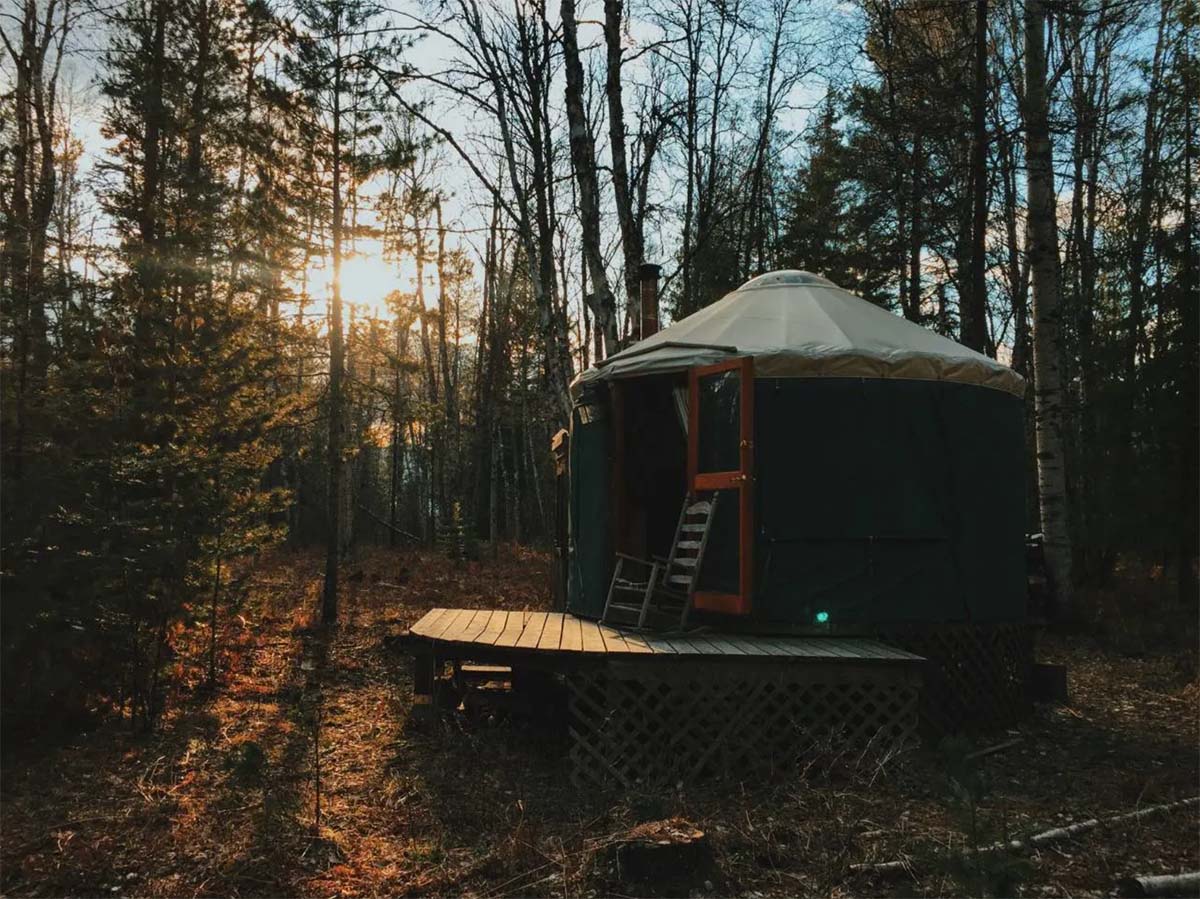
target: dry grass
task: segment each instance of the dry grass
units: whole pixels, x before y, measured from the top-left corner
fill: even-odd
[[[496,562],[452,563],[430,552],[373,552],[347,567],[342,623],[327,634],[311,625],[319,594],[320,562],[313,554],[277,554],[258,566],[251,599],[224,633],[226,679],[216,696],[181,695],[158,734],[136,736],[114,723],[56,750],[9,759],[3,772],[2,887],[6,895],[263,895],[466,894],[478,896],[620,894],[600,851],[615,837],[644,821],[681,817],[710,833],[723,875],[712,891],[739,895],[964,894],[962,874],[932,860],[937,851],[963,848],[968,806],[949,799],[941,754],[929,751],[887,761],[814,755],[804,774],[766,785],[722,784],[664,795],[580,796],[569,787],[559,738],[530,726],[451,723],[431,737],[405,729],[410,691],[407,666],[384,643],[434,605],[540,608],[547,604],[548,562],[538,554],[507,547]],[[1197,687],[1187,685],[1173,656],[1128,658],[1083,642],[1050,641],[1038,655],[1071,666],[1072,706],[1041,710],[1020,728],[1022,743],[979,763],[987,788],[974,807],[980,836],[1012,835],[1197,793]],[[1031,857],[1020,891],[1027,895],[1105,895],[1120,875],[1200,869],[1195,811],[1119,833],[1100,832]],[[849,875],[850,864],[903,857],[916,859],[916,879],[884,880]],[[319,719],[321,819],[317,828],[314,737]]]

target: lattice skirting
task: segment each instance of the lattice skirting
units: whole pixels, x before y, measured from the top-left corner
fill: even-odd
[[[1033,663],[1032,631],[1026,623],[985,625],[977,624],[945,625],[934,628],[896,630],[879,636],[885,641],[926,658],[920,713],[923,733],[930,738],[966,731],[989,730],[1010,726],[1028,714],[1030,707],[1030,680]]]
[[[708,777],[760,776],[790,766],[815,745],[828,745],[835,750],[871,748],[887,750],[915,738],[921,673],[913,667],[838,671],[836,666],[763,669],[730,665],[682,667],[666,672],[658,665],[569,675],[571,755],[574,783],[579,787],[652,787]]]

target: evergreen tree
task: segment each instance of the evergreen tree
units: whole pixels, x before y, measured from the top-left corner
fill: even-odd
[[[369,0],[301,0],[287,72],[303,93],[314,137],[313,146],[328,173],[328,203],[331,237],[330,263],[332,275],[328,314],[329,356],[327,458],[328,462],[327,521],[327,556],[322,605],[323,621],[336,622],[338,598],[338,564],[345,547],[350,485],[347,481],[346,455],[351,444],[347,436],[345,332],[341,269],[354,233],[348,233],[346,218],[347,199],[379,163],[379,113],[387,104],[377,73],[395,68],[403,45],[389,27],[381,6]]]
[[[57,477],[52,509],[40,527],[23,528],[22,562],[11,569],[15,614],[7,620],[6,684],[36,697],[56,688],[22,648],[45,640],[47,633],[75,634],[60,656],[60,689],[103,693],[141,724],[151,726],[163,711],[171,683],[168,669],[179,629],[207,616],[210,634],[209,676],[217,677],[217,622],[221,603],[230,600],[230,562],[272,540],[270,522],[280,504],[277,492],[264,487],[263,474],[278,455],[276,421],[289,407],[271,393],[279,343],[255,296],[230,289],[229,215],[236,186],[228,179],[240,152],[234,89],[239,49],[235,16],[226,0],[145,0],[125,5],[113,21],[102,87],[107,104],[103,129],[115,148],[101,169],[110,186],[103,201],[119,237],[116,274],[83,320],[62,333],[63,350],[47,387],[55,428],[37,436]],[[87,681],[73,680],[90,658],[94,662]]]

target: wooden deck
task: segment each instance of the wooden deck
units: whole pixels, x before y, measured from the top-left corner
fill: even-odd
[[[735,635],[713,632],[678,634],[648,634],[616,629],[565,613],[433,608],[410,629],[410,637],[432,644],[439,655],[481,653],[490,659],[503,655],[534,655],[551,654],[560,659],[597,660],[654,656],[692,659],[723,659],[787,661],[806,660],[868,664],[915,664],[923,661],[920,656],[865,638]]]
[[[507,673],[509,702],[567,716],[573,782],[580,788],[666,784],[723,773],[759,777],[795,762],[797,750],[817,739],[835,738],[849,747],[904,745],[915,733],[924,658],[872,639],[823,636],[752,635],[705,631],[682,633],[639,633],[556,612],[436,608],[421,618],[399,642],[413,659],[413,722],[436,722],[439,708],[472,707],[473,687],[461,673],[487,665]]]

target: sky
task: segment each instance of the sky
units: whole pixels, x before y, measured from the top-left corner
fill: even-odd
[[[95,165],[107,155],[109,144],[100,133],[105,104],[98,88],[108,34],[107,22],[93,13],[74,32],[71,50],[64,65],[63,83],[70,88],[72,128],[85,149],[80,164],[80,181],[98,192],[104,189]],[[392,290],[413,291],[416,272],[411,260],[384,261],[379,240],[359,240],[355,253],[343,267],[343,292],[348,300],[361,304],[369,314],[384,314],[384,299]],[[444,194],[447,219],[455,223],[456,241],[481,259],[483,234],[490,214],[490,197],[451,148],[443,146],[438,174]],[[480,128],[471,110],[417,81],[410,88],[411,96],[432,100],[436,121],[467,147],[479,147]],[[427,35],[414,42],[404,57],[417,72],[444,72],[453,62],[452,46],[441,36]],[[585,65],[602,66],[603,52],[599,2],[592,0],[579,6],[580,42],[585,52]],[[803,129],[811,109],[820,103],[828,87],[822,78],[809,78],[794,94],[791,108],[780,121],[784,128],[796,131]],[[648,236],[648,249],[665,263],[672,257],[676,238],[671,231],[652,231]],[[659,36],[653,25],[636,21],[631,24],[627,55],[636,54],[642,44]],[[395,22],[405,22],[419,7],[399,0],[391,0]],[[616,230],[611,216],[605,217],[606,238],[612,258],[619,258]],[[310,284],[328,288],[328,275],[319,261],[310,268]],[[834,2],[827,8],[833,17],[851,15],[850,3]],[[5,12],[13,12],[22,0],[0,0]],[[562,78],[555,84],[556,105],[562,108]],[[606,163],[607,151],[602,128],[598,150]],[[631,76],[639,77],[636,61],[629,66]],[[607,204],[612,202],[610,191],[601,183]],[[369,222],[373,213],[365,209],[359,216]],[[102,227],[95,232],[98,240],[107,239]],[[372,185],[368,184],[361,194],[370,197]],[[657,185],[670,196],[670,184]],[[437,301],[430,291],[427,302]],[[551,1],[552,16],[558,10]],[[561,152],[566,160],[565,142]]]
[[[104,182],[92,176],[109,148],[100,131],[104,105],[97,86],[108,36],[106,20],[93,11],[76,27],[62,77],[70,96],[72,127],[84,146],[79,180],[100,192]],[[862,14],[850,0],[810,0],[811,26],[830,41],[821,52],[841,61],[803,80],[790,98],[790,109],[781,116],[780,127],[795,134],[801,133],[830,88],[829,79],[850,81],[868,67],[858,48]],[[479,259],[490,210],[490,197],[451,148],[443,146],[438,171],[446,215],[456,231],[451,240]],[[416,272],[411,260],[384,261],[379,240],[360,240],[344,271],[344,291],[350,300],[362,304],[370,313],[383,314],[383,298],[393,290],[412,291]],[[661,227],[652,222],[647,238],[648,260],[663,263],[666,277],[670,276],[678,240],[677,192],[660,162],[655,187],[662,208]],[[480,152],[481,125],[471,109],[417,79],[408,88],[411,98],[428,98],[432,103],[432,117],[466,146]],[[429,34],[416,41],[406,52],[407,63],[418,72],[441,73],[453,65],[453,48],[445,38]],[[579,6],[580,40],[588,63],[598,72],[603,64],[600,0],[586,0]],[[659,36],[655,25],[637,19],[630,25],[627,53],[630,80],[646,81],[645,55],[638,62],[638,52]],[[602,178],[602,196],[611,213],[604,217],[605,239],[611,260],[620,259],[610,185]],[[383,0],[392,4],[394,22],[407,24],[421,11],[417,0]],[[11,29],[13,15],[24,0],[0,0],[0,25]],[[1143,44],[1152,38],[1152,28],[1142,28],[1133,33],[1134,50],[1149,51]],[[312,285],[328,285],[327,274],[317,262],[310,273]],[[602,127],[598,135],[601,166],[607,163],[606,131]],[[555,106],[562,108],[562,77],[555,85]],[[95,237],[105,240],[102,218]],[[361,217],[370,222],[371,211],[363,210]],[[435,302],[435,293],[428,291],[428,302]],[[552,17],[558,6],[549,0]],[[3,77],[11,77],[11,70],[3,68]],[[372,184],[361,193],[369,198]],[[570,297],[578,310],[579,296]],[[1059,201],[1069,203],[1068,191]]]

